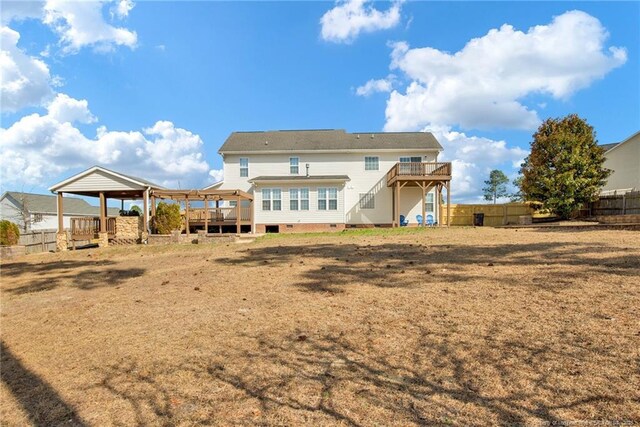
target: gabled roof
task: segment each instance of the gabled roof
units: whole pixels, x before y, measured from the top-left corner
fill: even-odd
[[[443,150],[442,146],[432,134],[427,132],[414,132],[348,133],[344,130],[335,129],[331,130],[291,130],[248,132],[233,132],[218,151],[222,154],[229,153],[246,153],[267,152],[342,151],[403,150]]]
[[[138,186],[162,189],[163,187],[144,179],[113,171],[103,167],[96,165],[65,180],[50,187],[49,190],[53,192],[58,190],[69,184],[95,172],[99,172],[128,182]]]
[[[7,198],[19,209],[26,207],[27,211],[32,214],[36,213],[49,214],[57,214],[57,198],[53,195],[46,195],[29,193],[6,191],[0,198],[0,200]],[[71,197],[64,197],[63,210],[64,215],[99,215],[99,207],[90,205],[88,202],[82,199]],[[118,208],[108,208],[109,215],[116,215],[120,212]]]
[[[203,190],[218,189],[224,183],[224,179],[220,181],[216,182],[207,186],[203,188]]]
[[[620,143],[611,143],[607,144],[602,144],[599,146],[605,150],[605,152],[610,150],[612,148],[618,145]]]
[[[609,144],[605,144],[601,145],[606,150],[605,153],[610,151],[632,140],[636,137],[640,135],[640,131],[637,131],[637,132],[633,134],[624,140],[618,143]]]

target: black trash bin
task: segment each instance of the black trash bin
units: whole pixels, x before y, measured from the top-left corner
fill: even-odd
[[[483,226],[484,218],[484,213],[475,213],[474,212],[473,217],[474,226]]]

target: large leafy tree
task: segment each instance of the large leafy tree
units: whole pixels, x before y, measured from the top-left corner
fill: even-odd
[[[603,168],[604,159],[604,150],[598,146],[593,127],[577,115],[573,114],[562,118],[548,119],[542,123],[533,137],[530,154],[525,160],[520,171],[522,175],[520,188],[526,200],[542,202],[543,206],[563,219],[569,218],[573,212],[586,202],[594,201],[610,173],[608,169]]]
[[[492,201],[495,205],[498,198],[504,197],[508,196],[507,185],[509,181],[508,177],[500,170],[491,170],[488,180],[484,181],[485,185],[483,192],[485,200]]]

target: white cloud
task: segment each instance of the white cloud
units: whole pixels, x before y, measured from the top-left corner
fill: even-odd
[[[430,125],[458,125],[462,127],[479,129],[496,128],[534,129],[540,121],[537,112],[524,105],[522,99],[531,94],[546,94],[557,99],[565,99],[627,61],[626,49],[617,47],[604,47],[608,34],[598,19],[580,11],[570,11],[554,18],[550,24],[532,27],[525,33],[506,24],[498,29],[492,29],[484,36],[471,40],[458,52],[451,54],[431,47],[411,48],[404,41],[393,45],[391,68],[401,70],[410,81],[404,92],[392,91],[387,102],[385,130],[413,130]]]
[[[4,26],[9,23],[14,20],[18,21],[33,18],[38,19],[42,17],[43,11],[43,1],[27,1],[21,0],[19,1],[3,1],[0,10],[0,20]]]
[[[7,27],[0,27],[0,34],[1,47],[0,54],[0,75],[2,112],[14,112],[26,107],[39,105],[53,93],[50,86],[50,74],[48,66],[41,60],[28,55],[17,46],[20,37],[19,33]]]
[[[74,53],[85,47],[89,46],[100,52],[112,51],[116,46],[126,46],[133,49],[137,43],[137,35],[135,31],[113,26],[105,21],[103,15],[104,1],[76,1],[70,2],[62,0],[48,0],[45,5],[43,22],[51,27],[59,35],[63,53]],[[116,5],[114,14],[119,17],[126,17],[133,6],[133,2],[121,1]]]
[[[528,152],[518,147],[509,147],[506,142],[502,140],[498,141],[482,137],[468,136],[464,133],[452,131],[447,126],[427,128],[423,130],[432,132],[444,148],[442,156],[439,160],[452,162],[452,196],[458,202],[482,202],[481,191],[485,181],[488,177],[491,170],[496,169],[503,170],[508,176],[513,168],[517,169]]]
[[[223,169],[213,169],[209,171],[209,176],[213,178],[213,183],[221,182],[224,178],[224,173]]]
[[[59,95],[50,105],[46,115],[32,114],[22,118],[7,129],[0,129],[0,147],[5,159],[0,165],[1,174],[5,182],[50,185],[53,178],[66,171],[73,169],[85,168],[98,164],[136,175],[143,176],[167,186],[186,185],[198,186],[204,184],[209,167],[202,153],[203,142],[199,136],[187,130],[178,128],[170,121],[159,121],[143,131],[108,131],[104,126],[98,127],[96,138],[88,138],[75,126],[75,122],[88,122],[96,120],[87,107],[86,101],[73,99],[65,95]]]
[[[79,100],[72,98],[65,94],[59,93],[53,101],[48,106],[48,116],[61,123],[69,122],[90,123],[96,122],[97,118],[91,114],[88,108],[88,102],[85,100]]]
[[[117,0],[115,7],[113,7],[111,12],[113,17],[115,16],[121,19],[126,18],[135,5],[132,0]]]
[[[371,79],[364,84],[356,89],[356,95],[361,96],[367,97],[375,93],[380,92],[390,92],[393,88],[393,82],[395,79],[395,75],[390,75],[384,79]]]
[[[370,32],[392,28],[400,22],[400,17],[401,1],[395,1],[387,11],[382,12],[368,5],[366,0],[348,0],[346,1],[338,1],[335,7],[324,14],[320,20],[321,26],[321,35],[324,40],[339,43],[350,43],[356,39],[361,32]]]

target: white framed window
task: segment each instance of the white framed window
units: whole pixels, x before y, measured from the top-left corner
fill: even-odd
[[[399,163],[421,163],[422,161],[422,157],[418,156],[413,156],[411,157],[400,157],[399,161],[401,162]]]
[[[267,211],[281,211],[281,189],[276,189],[262,188],[262,210]]]
[[[360,209],[375,209],[375,197],[374,193],[370,192],[366,193],[361,193],[359,194],[360,198],[360,202],[359,203]]]
[[[366,156],[365,159],[365,170],[370,171],[368,170],[375,171],[379,170],[379,157],[375,156]]]
[[[240,171],[240,177],[248,177],[249,175],[249,159],[247,158],[241,158],[239,159]]]
[[[434,199],[434,193],[431,192],[426,194],[425,209],[428,212],[433,212],[435,211],[434,206],[435,206]]]
[[[299,174],[299,157],[290,157],[290,174],[295,175]]]
[[[42,213],[34,213],[32,217],[32,222],[35,223],[41,222],[43,221],[43,217]]]
[[[337,210],[337,188],[318,188],[318,210]]]
[[[289,190],[290,202],[290,210],[294,211],[303,210],[309,210],[309,188],[292,188]]]

